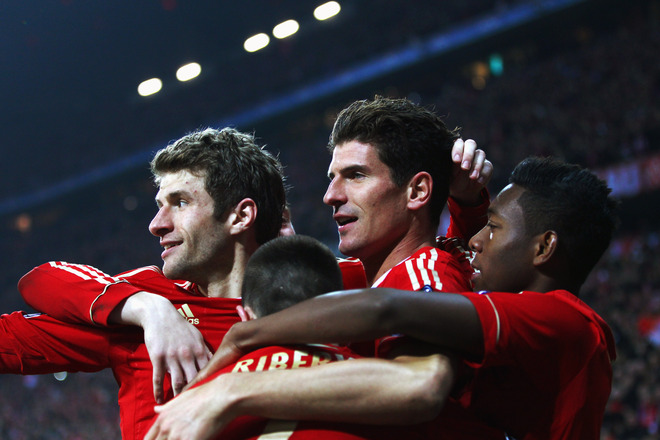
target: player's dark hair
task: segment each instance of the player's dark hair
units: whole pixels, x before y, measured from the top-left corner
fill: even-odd
[[[318,295],[329,292],[343,289],[342,275],[335,256],[328,247],[310,236],[295,235],[276,238],[260,246],[250,258],[246,266],[242,290],[242,301],[244,306],[248,306],[260,317],[271,314]]]
[[[610,195],[611,190],[604,181],[588,170],[574,164],[570,164],[551,158],[529,157],[516,166],[510,177],[509,182],[525,189],[518,201],[523,211],[526,233],[531,236],[553,229],[558,235],[558,249],[563,251],[563,255],[567,260],[564,270],[568,271],[570,278],[581,285],[610,244],[614,232],[619,222],[618,213],[619,201]]]
[[[158,184],[164,174],[186,170],[205,179],[205,188],[214,201],[214,215],[220,220],[244,198],[251,198],[256,204],[258,213],[255,224],[257,242],[261,244],[277,236],[282,224],[282,214],[286,201],[283,170],[280,162],[267,151],[256,145],[254,136],[229,128],[219,130],[208,128],[187,135],[157,152],[151,163],[151,170]]]
[[[433,182],[430,210],[432,223],[438,225],[442,210],[447,201],[452,173],[451,149],[455,140],[459,137],[458,130],[449,130],[440,117],[430,110],[405,99],[385,98],[377,95],[373,101],[367,100],[356,101],[340,112],[334,125],[328,146],[330,152],[338,145],[352,141],[357,141],[374,146],[378,150],[379,159],[389,167],[392,180],[399,187],[404,186],[417,172],[426,171],[431,175]]]

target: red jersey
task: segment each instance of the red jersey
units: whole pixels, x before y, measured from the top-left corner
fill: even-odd
[[[122,439],[141,439],[146,434],[155,414],[153,410],[152,367],[143,339],[142,330],[134,327],[112,327],[108,322],[109,315],[121,302],[139,291],[146,291],[166,297],[188,321],[199,329],[209,347],[214,351],[230,327],[240,319],[235,309],[241,299],[211,298],[201,295],[194,283],[168,280],[156,266],[143,267],[114,276],[110,276],[91,266],[54,261],[38,266],[23,277],[19,283],[19,290],[25,300],[31,307],[49,314],[27,319],[20,313],[3,316],[2,373],[38,374],[65,371],[98,371],[105,368],[112,368],[119,387],[119,399]],[[367,284],[361,262],[350,259],[339,261],[347,288],[356,288]],[[164,381],[167,400],[172,397],[171,382],[167,377]]]
[[[344,289],[348,290],[364,288],[368,287],[367,282],[366,275],[363,264],[359,259],[353,258],[337,259],[342,275]]]
[[[385,287],[416,291],[421,290],[451,292],[471,291],[470,279],[472,271],[460,264],[456,258],[446,251],[433,247],[428,246],[422,248],[409,257],[390,269],[375,282],[372,287]]]
[[[436,291],[453,292],[471,291],[470,277],[472,269],[465,255],[460,249],[448,245],[449,249],[438,249],[437,254],[431,252],[432,247],[422,249],[404,261],[406,268],[395,266],[386,274],[371,287],[389,287],[407,290],[420,290],[426,286]],[[447,204],[450,215],[450,221],[446,236],[450,238],[457,238],[467,241],[484,226],[487,218],[487,212],[490,202],[488,190],[483,189],[481,193],[482,204],[472,207],[462,206],[449,196]],[[352,258],[338,260],[343,276],[345,290],[368,287],[364,269],[359,259]],[[442,247],[441,243],[444,237],[439,237],[439,247]]]
[[[481,204],[474,206],[463,206],[458,203],[451,197],[448,198],[447,203],[448,211],[450,215],[450,221],[446,236],[454,238],[460,238],[467,241],[484,227],[487,221],[487,213],[490,202],[490,196],[488,191],[485,187],[480,194],[482,200]]]
[[[118,401],[120,408],[122,439],[143,439],[149,429],[155,414],[152,381],[152,366],[144,343],[142,329],[128,326],[103,328],[88,326],[90,322],[107,324],[108,314],[120,301],[141,290],[157,293],[168,299],[190,323],[199,329],[210,348],[215,350],[231,325],[241,320],[236,311],[240,299],[210,298],[200,295],[192,283],[176,283],[166,278],[157,267],[145,267],[112,277],[90,266],[51,262],[37,267],[20,280],[19,289],[34,308],[51,310],[66,319],[75,319],[87,325],[60,322],[50,316],[25,317],[19,312],[2,316],[2,373],[34,374],[61,371],[96,371],[110,367],[119,385]],[[170,380],[166,377],[164,384],[166,400],[173,396]]]
[[[470,278],[472,273],[471,266],[448,252],[434,247],[424,247],[392,268],[374,283],[373,287],[383,287],[414,291],[423,290],[433,293],[441,291],[450,293],[467,291],[471,290]],[[456,400],[449,398],[446,402],[441,414],[433,421],[427,424],[428,438],[454,438],[480,440],[493,439],[504,440],[504,432],[499,429],[488,426],[473,413],[462,407]],[[386,357],[394,345],[405,341],[405,337],[396,335],[382,338],[376,341],[376,353],[378,357]]]
[[[296,440],[405,440],[426,439],[426,428],[425,424],[406,426],[391,426],[371,425],[331,422],[274,420],[251,416],[244,416],[233,420],[217,438],[224,440],[257,440],[261,438],[272,438]],[[233,372],[242,372],[311,367],[329,362],[348,360],[359,356],[346,348],[330,345],[311,344],[294,346],[275,346],[262,348],[246,355],[233,364],[216,373],[196,386],[201,385],[213,379],[218,375]]]
[[[494,426],[498,426],[518,440],[599,440],[604,411],[610,393],[612,377],[611,361],[617,357],[610,327],[589,306],[567,291],[540,293],[526,291],[517,294],[494,292],[479,294],[466,293],[478,312],[482,327],[485,353],[482,362],[471,365],[476,368],[474,378],[460,400],[463,405]]]

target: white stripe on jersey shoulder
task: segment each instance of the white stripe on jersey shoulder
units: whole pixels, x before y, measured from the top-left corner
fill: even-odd
[[[437,248],[431,248],[423,252],[416,257],[418,259],[428,259],[437,260],[439,255],[438,252]]]
[[[405,262],[406,269],[410,279],[412,288],[414,290],[419,290],[424,286],[430,286],[437,291],[441,291],[443,285],[438,273],[435,268],[435,264],[438,258],[438,254],[437,249],[433,248],[422,253],[414,259],[407,259]]]
[[[178,286],[187,290],[196,290],[193,288],[194,284],[195,283],[188,281],[183,281],[179,282],[175,282],[174,284]]]
[[[127,272],[118,275],[118,278],[122,279],[129,278],[136,275],[143,273],[146,271],[154,272],[160,275],[164,276],[164,275],[160,267],[153,265],[149,265],[151,266],[146,266]],[[178,281],[180,282],[171,281],[176,285],[182,288],[190,291],[194,290],[194,283],[187,281]]]
[[[108,284],[117,282],[117,279],[91,266],[79,264],[73,264],[62,261],[52,261],[47,263],[52,267],[72,274],[84,280],[94,280],[102,284]]]
[[[127,278],[146,271],[150,271],[162,274],[162,273],[161,269],[156,266],[152,265],[148,266],[141,267],[127,272],[125,272],[120,274],[119,277],[122,278]]]
[[[371,287],[374,288],[379,287],[381,283],[382,283],[389,274],[392,269],[390,269],[385,273],[377,280],[373,283]]]

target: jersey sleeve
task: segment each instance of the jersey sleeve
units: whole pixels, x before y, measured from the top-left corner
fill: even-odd
[[[550,374],[560,371],[568,377],[574,376],[585,360],[581,357],[590,355],[599,347],[605,347],[609,345],[599,324],[580,309],[553,293],[520,292],[522,293],[490,292],[484,294],[470,293],[463,294],[475,305],[482,327],[484,342],[484,356],[480,366],[516,365],[529,373],[531,377],[538,377],[538,386],[544,388],[543,372]]]
[[[345,259],[339,258],[337,261],[342,274],[343,285],[345,290],[364,288],[368,287],[365,270],[361,260],[354,258],[349,258]]]
[[[467,241],[484,227],[487,221],[487,213],[490,202],[490,196],[488,191],[485,187],[481,193],[482,203],[476,206],[463,206],[451,197],[448,198],[448,208],[450,215],[450,224],[448,228],[446,236],[450,238],[459,238]]]
[[[41,265],[33,269],[21,278],[18,284],[18,289],[26,303],[38,311],[49,315],[59,320],[66,322],[108,326],[108,319],[111,312],[124,300],[143,289],[133,286],[125,277],[113,277],[91,266],[57,261],[53,261]]]
[[[0,373],[27,374],[40,374],[64,371],[75,372],[81,371],[90,372],[98,371],[110,366],[110,351],[111,334],[101,330],[79,325],[64,323],[46,315],[26,315],[21,312],[0,315]]]

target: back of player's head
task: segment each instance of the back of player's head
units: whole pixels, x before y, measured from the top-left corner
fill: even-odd
[[[256,203],[258,214],[255,222],[256,238],[258,243],[263,243],[277,236],[282,224],[282,214],[286,201],[283,170],[280,162],[267,151],[256,144],[254,137],[231,128],[219,130],[209,128],[188,134],[165,148],[157,152],[151,163],[151,170],[158,184],[164,174],[175,173],[184,170],[204,177],[206,190],[215,202],[214,214],[219,220],[243,199],[250,198]]]
[[[509,182],[525,189],[518,202],[523,211],[526,234],[535,235],[552,229],[558,234],[558,247],[566,261],[565,267],[571,279],[582,284],[590,272],[608,247],[618,223],[618,201],[610,195],[611,190],[604,181],[588,170],[574,164],[570,164],[551,158],[529,157],[516,166],[510,177]]]
[[[343,289],[342,275],[335,256],[328,247],[311,237],[300,235],[278,237],[260,246],[247,262],[242,289],[243,306],[249,306],[258,317],[271,314],[310,298],[329,292]]]
[[[448,197],[452,169],[451,150],[454,142],[459,136],[456,130],[449,130],[440,117],[430,110],[405,99],[388,98],[376,96],[374,100],[366,100],[356,101],[340,112],[334,125],[328,146],[331,151],[338,145],[352,141],[356,141],[371,145],[377,149],[379,158],[390,170],[392,181],[400,187],[407,183],[418,172],[427,171],[433,179],[433,187],[430,208],[431,221],[436,225],[439,221],[440,215]]]

